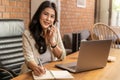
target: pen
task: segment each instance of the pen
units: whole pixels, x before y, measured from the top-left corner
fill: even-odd
[[[38,58],[39,65],[43,68],[43,66],[41,60]]]

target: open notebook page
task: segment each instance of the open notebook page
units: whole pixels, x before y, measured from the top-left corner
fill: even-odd
[[[74,77],[67,71],[65,71],[61,70],[63,71],[57,70],[47,70],[45,74],[41,76],[35,76],[33,72],[32,72],[34,80],[47,80],[45,79],[49,80],[47,79],[51,80],[54,79],[52,80],[57,79],[66,79],[64,80],[69,79],[73,79]]]
[[[63,71],[50,70],[50,71],[54,76],[55,79],[73,79],[74,77],[67,71],[65,71],[61,70]]]
[[[45,74],[41,76],[35,76],[33,72],[32,72],[34,80],[40,80],[43,79],[41,80],[50,79],[54,79],[54,77],[51,73],[51,72],[47,70]]]

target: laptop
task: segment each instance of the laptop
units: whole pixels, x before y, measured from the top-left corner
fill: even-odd
[[[64,64],[56,64],[55,66],[59,68],[67,70],[74,73],[85,71],[96,69],[105,67],[107,62],[107,60],[109,53],[112,40],[97,40],[93,41],[94,40],[90,41],[85,41],[81,42],[80,49],[79,48],[79,53],[78,57],[77,62],[73,62]]]

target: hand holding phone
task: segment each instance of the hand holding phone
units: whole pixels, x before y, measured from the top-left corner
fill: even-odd
[[[47,34],[48,34],[47,38],[49,43],[52,44],[54,41],[54,36],[56,29],[54,25],[50,25],[47,30]]]

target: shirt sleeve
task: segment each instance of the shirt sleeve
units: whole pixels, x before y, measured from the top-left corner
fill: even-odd
[[[31,47],[29,39],[27,35],[25,34],[27,33],[23,33],[22,40],[23,38],[23,52],[25,59],[27,62],[30,61],[35,61],[34,58],[33,52]]]
[[[66,57],[66,53],[62,40],[59,30],[57,28],[57,36],[56,34],[57,40],[57,44],[62,50],[62,54],[60,58],[60,60],[62,60]]]

